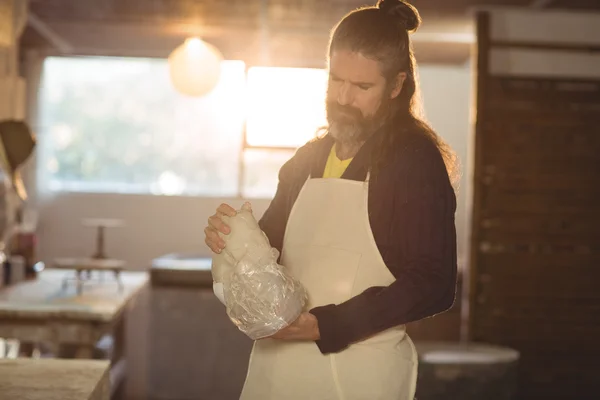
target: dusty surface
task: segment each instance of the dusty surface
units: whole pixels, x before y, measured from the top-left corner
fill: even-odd
[[[108,277],[102,281],[96,280],[84,283],[82,295],[76,295],[75,286],[71,281],[63,288],[63,279],[70,271],[54,270],[49,269],[42,272],[36,280],[28,282],[24,282],[0,290],[0,318],[56,319],[57,318],[63,319],[107,322],[112,320],[125,306],[147,281],[147,274],[143,272],[123,272],[121,277],[125,289],[121,293],[116,282]]]
[[[0,399],[5,400],[109,400],[109,388],[108,361],[80,360],[36,359],[0,359]]]

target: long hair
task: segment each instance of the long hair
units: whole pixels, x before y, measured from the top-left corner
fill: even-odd
[[[434,143],[442,155],[448,174],[453,185],[457,183],[459,175],[456,155],[449,145],[443,141],[423,118],[416,74],[416,62],[408,34],[417,30],[421,22],[418,11],[412,5],[400,0],[380,0],[376,6],[365,7],[352,11],[343,18],[332,31],[328,52],[329,59],[335,50],[342,49],[360,53],[365,57],[378,61],[383,75],[388,85],[388,94],[393,90],[398,74],[404,72],[406,76],[400,94],[385,105],[390,108],[384,112],[386,121],[393,121],[399,124],[392,129],[385,129],[380,141],[375,147],[372,156],[372,166],[376,171],[387,158],[390,152],[397,148],[396,144],[414,132],[424,135]]]

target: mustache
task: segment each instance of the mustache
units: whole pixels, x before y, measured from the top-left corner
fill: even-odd
[[[359,120],[363,119],[363,115],[362,115],[361,111],[353,107],[341,105],[336,102],[327,102],[327,111],[329,116],[335,119],[341,117],[339,116],[346,117],[350,117],[355,120]]]

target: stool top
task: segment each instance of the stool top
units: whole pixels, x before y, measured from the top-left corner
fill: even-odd
[[[509,363],[519,360],[519,352],[513,349],[480,343],[453,343],[433,342],[431,343],[416,343],[417,350],[422,363],[431,364],[459,364],[463,365],[470,364],[490,364]]]
[[[100,227],[111,228],[120,227],[124,225],[123,219],[107,218],[85,218],[81,220],[84,226],[95,227]]]
[[[122,270],[125,265],[125,261],[122,260],[112,259],[77,258],[59,258],[54,260],[50,267],[56,269],[82,269],[105,270]]]

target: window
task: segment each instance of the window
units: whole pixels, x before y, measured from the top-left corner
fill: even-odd
[[[255,67],[248,70],[248,111],[246,135],[244,143],[243,162],[245,173],[241,178],[242,195],[249,198],[256,197],[268,197],[273,194],[277,184],[279,168],[293,155],[294,150],[315,137],[318,129],[326,124],[325,99],[327,76],[324,70],[262,67]]]
[[[191,98],[178,94],[170,85],[166,60],[158,59],[92,57],[70,58],[50,57],[44,63],[40,95],[39,176],[40,190],[215,196],[271,197],[276,189],[278,169],[293,155],[295,149],[311,139],[325,122],[324,100],[326,85],[326,74],[324,70],[256,67],[247,69],[242,61],[223,61],[221,80],[213,92],[204,98]]]

